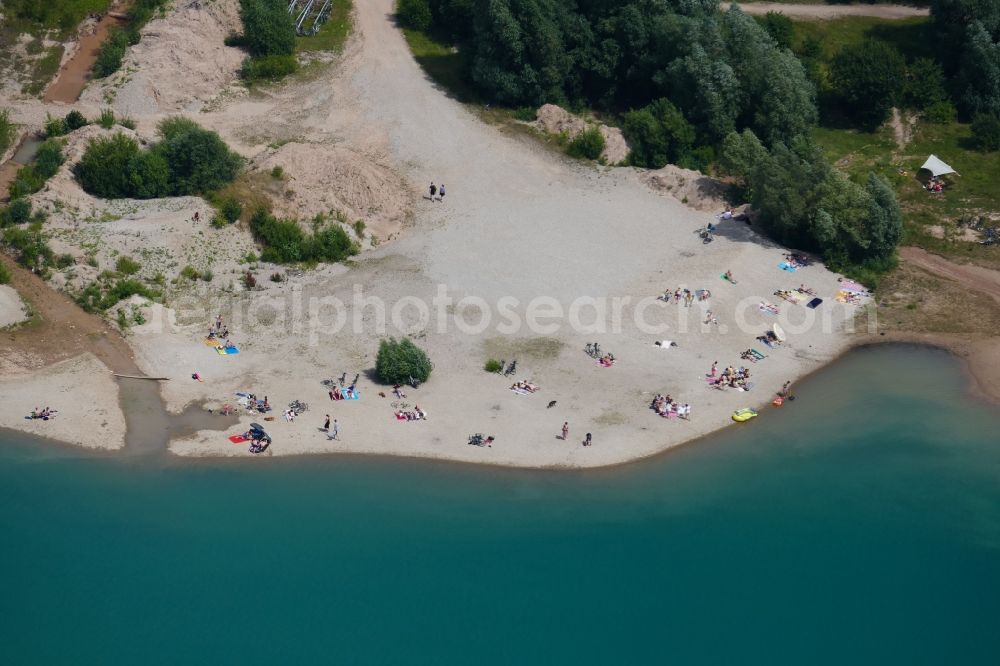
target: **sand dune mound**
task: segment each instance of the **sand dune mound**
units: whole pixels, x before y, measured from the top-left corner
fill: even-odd
[[[604,138],[605,146],[601,156],[607,164],[619,164],[627,158],[629,153],[629,148],[620,129],[597,123],[589,123],[585,120],[554,104],[547,104],[540,107],[536,113],[536,120],[533,125],[544,132],[552,134],[564,134],[571,139],[588,129],[592,124],[596,124]]]
[[[116,111],[124,114],[137,115],[186,111],[198,111],[236,78],[245,55],[240,49],[224,46],[226,35],[241,32],[237,0],[179,0],[165,17],[152,20],[143,28],[141,41],[129,49],[121,69],[99,85],[90,85],[82,97],[82,101],[100,105],[110,97]]]
[[[689,207],[703,212],[720,212],[728,207],[726,196],[729,186],[724,182],[706,175],[698,171],[686,169],[673,165],[668,165],[661,169],[642,173],[641,180],[653,189],[668,194]]]
[[[335,145],[289,143],[263,158],[258,166],[269,173],[274,167],[280,166],[288,180],[285,196],[274,202],[275,214],[307,220],[318,213],[343,212],[350,222],[363,219],[368,230],[384,241],[399,230],[409,209],[413,194],[404,181],[390,168],[352,150]]]

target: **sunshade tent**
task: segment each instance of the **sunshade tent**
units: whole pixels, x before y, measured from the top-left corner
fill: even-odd
[[[928,157],[921,169],[930,171],[934,177],[952,173],[959,175],[954,169],[934,155],[933,154]]]

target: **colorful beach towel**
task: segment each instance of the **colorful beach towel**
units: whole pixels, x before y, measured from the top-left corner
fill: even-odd
[[[850,291],[863,292],[867,293],[868,289],[862,285],[854,281],[848,280],[841,280],[838,285],[843,289]]]
[[[248,441],[241,433],[236,435],[232,435],[228,437],[231,442],[237,444],[242,443]]]
[[[782,270],[787,272],[794,273],[797,269],[797,267],[787,262],[781,262],[777,267]]]

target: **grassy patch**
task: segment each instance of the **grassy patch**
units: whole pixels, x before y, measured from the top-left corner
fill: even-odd
[[[798,51],[807,40],[813,39],[819,42],[821,46],[820,60],[827,63],[842,49],[846,46],[857,44],[868,38],[886,42],[894,46],[902,53],[910,58],[921,57],[934,57],[931,33],[931,20],[927,17],[919,17],[896,20],[854,16],[827,20],[795,20],[795,38],[792,49]]]
[[[352,15],[353,5],[350,0],[335,0],[330,16],[314,36],[296,36],[296,51],[305,53],[320,51],[340,52],[343,48],[352,29]]]
[[[432,80],[461,102],[478,102],[477,94],[467,82],[464,75],[466,68],[465,56],[457,49],[422,32],[404,28],[403,33],[414,58]]]
[[[58,31],[58,36],[67,37],[87,15],[94,13],[102,13],[108,9],[112,0],[7,0],[4,4],[4,24],[20,32],[26,32],[37,35],[49,31]]]
[[[30,81],[22,87],[23,92],[29,95],[37,95],[41,93],[58,71],[64,50],[62,43],[48,48],[44,56],[34,62],[30,76]]]

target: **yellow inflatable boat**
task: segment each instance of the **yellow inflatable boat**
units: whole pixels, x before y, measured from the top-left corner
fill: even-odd
[[[737,422],[745,422],[757,416],[759,414],[751,408],[744,408],[733,412],[732,419]]]

